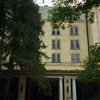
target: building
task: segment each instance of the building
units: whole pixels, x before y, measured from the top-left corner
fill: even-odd
[[[76,100],[77,96],[76,98],[76,76],[75,78],[76,74],[75,72],[76,70],[80,70],[82,69],[81,67],[82,61],[88,57],[88,45],[86,27],[86,22],[83,15],[82,15],[81,20],[77,21],[74,23],[73,23],[71,27],[68,27],[68,23],[65,23],[65,30],[61,29],[62,28],[54,29],[52,28],[50,23],[49,22],[45,22],[43,29],[45,33],[45,35],[43,39],[44,42],[48,47],[44,50],[50,58],[49,60],[43,59],[43,62],[46,62],[46,68],[48,71],[48,75],[47,75],[50,79],[51,81],[54,80],[54,79],[59,81],[59,100],[67,100],[69,98],[75,98],[72,100]],[[42,8],[43,12],[43,17],[44,19],[46,18],[46,14],[44,14],[45,13],[47,13],[48,8],[45,9],[45,8],[46,7]],[[46,10],[43,10],[44,9]]]
[[[94,13],[94,23],[90,24],[92,23],[88,23],[89,35],[89,44],[92,45],[98,42],[100,42],[100,14],[99,10],[100,8],[93,8],[92,10]]]
[[[68,23],[65,23],[65,29],[58,28],[56,29],[51,26],[50,22],[48,22],[46,21],[47,15],[48,9],[51,9],[51,7],[50,7],[45,6],[40,8],[40,12],[42,15],[42,17],[45,21],[45,23],[43,29],[45,33],[45,35],[42,39],[47,46],[47,48],[43,50],[50,58],[48,60],[43,58],[42,61],[42,62],[47,64],[46,65],[45,67],[47,71],[47,75],[46,77],[50,83],[52,88],[52,96],[45,96],[42,94],[38,93],[38,87],[36,83],[34,82],[35,83],[30,82],[30,76],[29,78],[25,77],[20,77],[19,79],[19,83],[18,98],[21,98],[21,100],[87,100],[94,97],[94,95],[98,95],[98,90],[99,92],[98,85],[99,84],[92,84],[92,83],[87,85],[77,81],[76,76],[76,71],[78,70],[82,70],[82,62],[86,59],[87,59],[89,55],[88,50],[88,46],[89,48],[88,41],[89,43],[89,44],[93,44],[98,41],[96,36],[97,35],[93,34],[94,28],[96,25],[96,23],[98,23],[97,25],[99,25],[98,19],[98,15],[96,15],[97,19],[96,18],[97,22],[96,21],[94,24],[88,24],[89,34],[89,38],[88,36],[86,28],[86,21],[84,16],[81,16],[81,19],[73,23],[72,26],[68,27]],[[96,34],[100,34],[99,33],[99,29],[96,30],[98,31]],[[21,90],[22,88],[23,86],[23,90]]]
[[[82,16],[81,20],[79,20],[74,23],[73,23],[71,27],[68,27],[68,23],[65,23],[65,30],[64,30],[60,28],[54,29],[49,22],[46,21],[48,8],[49,9],[51,9],[50,7],[44,6],[46,7],[41,7],[40,11],[42,14],[42,16],[45,21],[45,23],[43,29],[45,33],[45,35],[42,39],[47,46],[48,47],[44,50],[42,51],[44,52],[51,58],[47,60],[43,58],[43,62],[47,63],[46,64],[45,68],[46,68],[48,72],[46,76],[50,83],[52,88],[52,94],[51,98],[50,96],[47,97],[39,94],[39,97],[38,95],[34,93],[34,90],[36,93],[36,88],[37,88],[36,84],[32,86],[35,89],[31,90],[31,92],[33,91],[33,96],[27,98],[31,98],[29,99],[25,99],[25,90],[22,90],[24,91],[20,93],[20,90],[18,93],[18,98],[24,98],[21,100],[32,100],[32,98],[35,98],[35,100],[66,100],[70,99],[77,100],[76,85],[76,71],[78,70],[82,70],[81,63],[82,65],[82,61],[88,57],[88,48],[86,26],[86,22],[84,18],[84,16]],[[21,86],[23,83],[23,85],[25,89],[26,78],[21,78],[20,76],[19,85],[19,90]],[[81,99],[80,96],[77,98]],[[80,84],[79,82],[78,84]]]
[[[95,39],[94,34],[89,34],[89,38],[88,38],[86,28],[86,21],[83,15],[80,20],[76,21],[71,25],[73,26],[68,27],[68,23],[65,23],[65,27],[66,27],[64,30],[60,28],[53,28],[50,23],[46,21],[48,8],[49,9],[51,9],[52,8],[46,6],[40,8],[40,12],[42,13],[42,16],[45,21],[45,23],[43,29],[45,33],[45,35],[42,39],[47,46],[47,48],[43,50],[50,58],[48,59],[42,59],[43,63],[47,63],[45,67],[47,71],[47,73],[46,77],[50,83],[52,88],[52,96],[46,96],[38,92],[38,86],[36,82],[32,82],[30,79],[35,78],[32,76],[21,76],[12,80],[12,81],[16,84],[12,85],[13,92],[14,90],[15,97],[14,99],[16,100],[16,98],[19,100],[87,100],[91,98],[96,94],[98,94],[99,89],[98,88],[98,84],[90,84],[86,85],[78,81],[77,80],[76,78],[77,70],[82,70],[82,62],[86,59],[87,59],[89,55],[88,50],[88,39],[89,39],[92,41],[89,43],[93,44]],[[89,33],[92,33],[91,27],[92,27],[96,26],[93,24],[93,26],[89,24],[88,26],[89,28]],[[18,87],[18,92],[17,90]]]

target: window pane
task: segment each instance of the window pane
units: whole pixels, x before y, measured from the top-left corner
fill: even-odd
[[[70,28],[70,35],[78,35],[78,27],[72,26]]]
[[[79,49],[80,48],[79,41],[80,40],[71,40],[71,44],[70,42],[71,46],[71,49]]]
[[[55,54],[52,54],[52,63],[55,63]]]
[[[71,62],[74,63],[75,59],[73,58],[75,58],[73,53],[72,55],[71,53]]]
[[[52,40],[52,49],[60,49],[60,40]]]
[[[60,49],[60,40],[57,40],[57,48]]]
[[[55,35],[55,29],[52,29],[52,35]]]
[[[52,63],[60,63],[60,54],[52,54]]]
[[[77,63],[80,63],[80,55],[78,54],[76,55]]]
[[[71,49],[74,49],[74,40],[71,40]]]
[[[57,63],[60,63],[60,54],[57,54]]]
[[[80,63],[80,54],[71,54],[71,62],[74,63]]]
[[[60,29],[58,27],[57,31],[57,35],[61,34],[60,33]]]
[[[78,27],[75,27],[75,35],[78,35]]]
[[[80,48],[79,44],[79,40],[76,40],[76,49],[79,49]]]
[[[60,33],[60,29],[58,28],[53,28],[52,31],[52,35],[59,35]]]
[[[73,35],[73,27],[71,25],[70,30],[70,34]]]
[[[52,40],[52,49],[55,49],[55,40]]]

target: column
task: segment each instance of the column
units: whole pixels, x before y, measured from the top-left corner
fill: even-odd
[[[59,100],[63,100],[63,77],[59,77]]]
[[[76,89],[76,79],[74,78],[72,78],[72,90],[73,100],[77,100]]]
[[[19,81],[18,92],[18,100],[25,100],[25,96],[26,84],[26,77],[19,77]]]
[[[64,100],[67,100],[72,98],[71,91],[71,78],[67,76],[64,76]]]

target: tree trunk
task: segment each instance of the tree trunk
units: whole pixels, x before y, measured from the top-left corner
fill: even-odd
[[[9,69],[6,79],[6,81],[5,92],[8,93],[9,91],[10,84],[11,80],[11,69]]]
[[[89,46],[89,37],[88,24],[88,12],[86,12],[86,17],[85,15],[86,19],[86,27],[87,37],[88,49],[88,55],[90,59],[90,55]]]
[[[13,65],[12,61],[13,63],[12,59],[10,59],[8,69],[7,78],[6,76],[6,81],[5,92],[7,92],[8,94],[10,85],[11,79],[11,74],[13,69]]]

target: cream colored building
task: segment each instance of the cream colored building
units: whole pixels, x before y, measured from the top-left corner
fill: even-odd
[[[72,98],[71,93],[71,85],[70,81],[75,79],[72,78],[76,76],[70,75],[73,74],[68,72],[73,72],[77,70],[81,70],[82,69],[81,66],[82,62],[88,57],[88,49],[87,40],[86,25],[85,20],[81,20],[79,21],[75,21],[77,22],[73,23],[71,27],[68,27],[68,24],[65,23],[65,27],[66,27],[64,30],[60,28],[59,27],[59,32],[61,32],[57,35],[58,34],[52,34],[53,28],[52,28],[50,23],[48,22],[47,21],[44,25],[43,31],[44,29],[45,35],[43,39],[44,42],[48,47],[44,50],[50,58],[50,59],[46,60],[48,59],[43,59],[43,62],[46,62],[46,69],[52,73],[53,69],[55,72],[56,75],[58,73],[55,71],[60,71],[58,72],[63,74],[57,78],[62,77],[63,80],[64,78],[64,83],[63,88],[64,86],[64,100],[67,100],[67,98]],[[60,62],[56,62],[58,61],[53,62],[53,54],[60,54]],[[57,42],[56,40],[58,40],[61,42],[58,45],[60,44],[60,48],[56,48],[58,47],[53,48],[52,45],[53,45],[52,41]],[[76,36],[75,34],[71,35],[70,31],[72,26],[73,28],[73,34],[74,32],[76,30],[74,30],[77,26],[78,32],[78,33]],[[76,57],[74,58],[73,59],[79,60],[79,62],[75,61],[77,62],[72,62],[72,60],[72,55],[76,55],[78,56],[79,54],[79,58]],[[74,41],[73,45],[76,47],[72,48],[71,47],[71,41]],[[67,94],[67,88],[69,88],[69,92]],[[66,83],[67,79],[70,82]],[[55,43],[55,47],[57,45],[57,43]],[[77,45],[76,41],[78,41],[78,43]],[[63,71],[67,73],[62,73]],[[59,99],[59,100],[63,100],[63,99]],[[55,74],[53,77],[56,76]],[[57,59],[56,56],[55,59]],[[79,47],[77,46],[78,45],[79,45]],[[75,100],[77,99],[72,99]],[[56,29],[55,30],[56,32]]]
[[[88,40],[86,28],[86,21],[83,15],[81,18],[81,20],[79,20],[73,23],[72,26],[68,27],[68,23],[65,23],[65,27],[66,27],[64,30],[60,28],[53,28],[50,23],[46,21],[48,9],[51,9],[51,7],[46,7],[46,6],[40,8],[40,13],[42,13],[42,17],[45,21],[45,23],[43,27],[43,29],[45,33],[44,37],[42,39],[47,47],[47,48],[42,51],[44,52],[48,55],[49,59],[46,59],[42,58],[42,62],[47,64],[46,65],[45,67],[47,71],[47,75],[46,77],[50,83],[52,88],[52,96],[47,96],[41,95],[38,93],[37,92],[37,87],[38,87],[35,83],[34,86],[30,88],[30,80],[24,77],[20,77],[18,95],[18,99],[25,100],[86,100],[91,98],[92,94],[94,95],[92,90],[93,86],[89,85],[85,86],[80,82],[77,81],[76,76],[76,71],[78,70],[82,70],[82,62],[86,59],[88,58]],[[96,21],[95,24],[90,25],[90,23],[88,27],[89,27],[89,36],[90,43],[93,44],[99,40],[98,36],[92,34],[96,26]],[[25,87],[24,88],[24,90],[20,92],[21,86]],[[98,34],[99,31],[95,33]],[[25,96],[28,95],[29,97]],[[28,85],[27,83],[28,81]],[[88,87],[88,91],[87,89]]]
[[[93,10],[92,10],[94,13],[94,23],[91,24],[90,21],[88,25],[89,33],[89,39],[90,45],[92,45],[98,42],[100,42],[100,11],[99,10],[100,8],[93,8]]]

